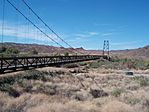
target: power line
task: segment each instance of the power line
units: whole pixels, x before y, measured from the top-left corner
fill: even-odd
[[[28,21],[36,28],[47,37],[53,41],[54,42],[61,47],[64,47],[62,45],[57,42],[47,34],[36,25],[28,18],[20,11],[17,7],[8,0],[6,1],[17,11]]]

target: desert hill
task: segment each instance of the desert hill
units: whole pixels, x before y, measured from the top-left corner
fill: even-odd
[[[31,51],[35,49],[39,54],[50,54],[48,55],[55,54],[63,54],[67,52],[70,54],[76,54],[78,51],[78,53],[89,54],[101,54],[102,51],[92,50],[85,50],[85,49],[81,47],[82,48],[74,48],[76,49],[68,48],[58,47],[46,45],[32,44],[28,44],[12,43],[4,43],[3,46],[5,46],[7,48],[13,48],[17,49],[20,53],[26,53]]]
[[[140,58],[145,59],[149,59],[149,45],[141,48],[133,49],[119,50],[112,51],[110,52],[114,55],[117,55],[121,57],[125,57],[123,58],[127,57]]]
[[[87,50],[81,47],[82,48],[74,48],[76,49],[69,48],[57,47],[46,45],[31,44],[27,44],[13,43],[4,43],[4,46],[8,48],[13,48],[17,49],[20,53],[25,53],[29,52],[34,49],[40,54],[49,54],[47,55],[56,54],[63,54],[67,52],[70,54],[76,54],[77,52],[87,54],[98,54],[96,55],[102,54],[102,50]],[[149,45],[141,48],[134,49],[118,50],[111,50],[110,53],[113,57],[114,54],[114,56],[118,56],[124,58],[131,57],[136,58],[149,59]]]

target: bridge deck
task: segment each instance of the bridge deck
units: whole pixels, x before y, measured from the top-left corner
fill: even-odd
[[[23,57],[1,57],[0,60],[0,72],[1,74],[9,71],[10,72],[16,71],[22,69],[20,70],[24,70],[32,68],[48,66],[53,66],[69,63],[71,63],[85,61],[91,60],[102,59],[100,58],[107,59],[108,61],[109,57],[108,56],[98,55],[81,55],[79,56],[39,56]]]

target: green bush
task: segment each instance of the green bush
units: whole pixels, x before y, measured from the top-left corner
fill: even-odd
[[[69,56],[69,54],[70,53],[66,52],[65,51],[64,56]]]
[[[79,65],[82,66],[86,66],[88,64],[85,62],[80,62]]]
[[[117,97],[121,95],[121,93],[127,92],[126,91],[126,90],[122,88],[117,88],[113,89],[113,91],[111,92],[112,96],[113,96]]]
[[[149,62],[148,60],[145,64],[145,69],[149,69]]]
[[[19,51],[15,48],[9,48],[3,47],[0,49],[0,53],[7,54],[19,54]]]
[[[18,93],[14,88],[13,89],[11,85],[6,83],[7,84],[1,84],[0,87],[0,91],[8,92],[9,95],[15,97],[19,97],[20,95],[19,91]]]
[[[94,68],[98,68],[105,65],[109,65],[108,64],[107,62],[100,61],[98,62],[91,62],[89,63],[89,67]]]
[[[1,47],[0,49],[0,53],[4,53],[5,52],[7,48],[5,47]]]
[[[131,105],[134,105],[140,102],[140,100],[136,98],[129,98],[128,100],[127,98],[127,103]]]
[[[146,78],[142,78],[140,81],[140,86],[149,86],[149,80]]]
[[[38,51],[34,48],[30,53],[30,54],[37,55],[38,55]]]
[[[148,67],[149,69],[149,62],[147,65],[145,61],[141,59],[137,59],[129,58],[121,59],[117,57],[115,57],[111,59],[113,60],[111,61],[105,61],[91,62],[87,63],[89,64],[89,67],[93,68],[97,68],[101,67],[104,68],[108,69],[106,68],[113,69],[139,69],[143,70],[147,68]]]
[[[69,68],[75,68],[80,66],[76,63],[72,63],[70,64],[66,64],[62,67]]]
[[[139,77],[134,77],[133,80],[137,81],[139,83],[141,87],[145,86],[149,86],[149,78],[141,76],[137,76]]]

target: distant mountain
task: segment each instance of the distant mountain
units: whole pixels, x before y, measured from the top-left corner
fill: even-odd
[[[64,54],[68,52],[70,54],[77,54],[75,53],[79,52],[78,54],[84,53],[85,54],[93,54],[100,55],[102,54],[102,50],[85,50],[85,49],[81,47],[82,48],[78,48],[74,49],[70,48],[57,47],[45,45],[32,44],[28,44],[12,43],[4,43],[4,45],[5,47],[14,48],[18,50],[22,53],[26,53],[31,52],[34,48],[39,54],[48,55],[55,55]],[[149,45],[141,48],[135,49],[118,50],[114,50],[110,51],[110,54],[113,56],[117,56],[122,58],[126,58],[131,57],[136,58],[149,59]]]
[[[140,58],[145,59],[149,59],[149,45],[141,48],[136,49],[132,49],[120,50],[111,51],[112,55],[117,55],[124,58],[127,57]]]
[[[35,49],[39,54],[44,54],[51,55],[51,54],[55,55],[64,54],[68,52],[70,54],[77,54],[75,53],[79,52],[78,54],[84,53],[85,54],[100,54],[101,52],[102,51],[90,50],[85,50],[85,49],[81,47],[82,48],[78,48],[74,49],[70,48],[57,47],[46,45],[30,44],[14,43],[5,43],[2,45],[8,48],[13,48],[17,49],[20,53],[28,53]]]

